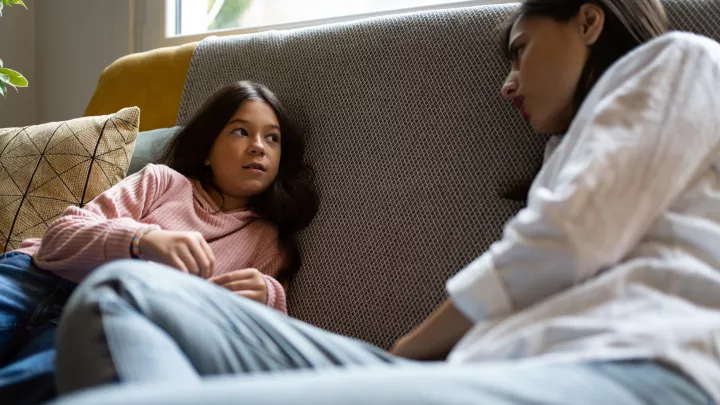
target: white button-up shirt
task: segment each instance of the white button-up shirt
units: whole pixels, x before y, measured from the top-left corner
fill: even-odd
[[[558,148],[551,155],[529,191],[528,206],[507,224],[502,239],[448,282],[447,287],[454,304],[476,324],[450,353],[449,362],[521,359],[526,362],[561,362],[654,359],[679,367],[720,402],[720,43],[692,34],[671,33],[644,45],[614,65],[599,81],[586,100]]]

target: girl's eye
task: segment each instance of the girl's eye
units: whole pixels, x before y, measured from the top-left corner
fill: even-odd
[[[269,134],[267,138],[271,140],[273,142],[278,143],[279,141],[279,137],[277,135],[273,134],[270,135]]]
[[[244,136],[248,136],[247,130],[240,128],[232,131],[233,134]]]

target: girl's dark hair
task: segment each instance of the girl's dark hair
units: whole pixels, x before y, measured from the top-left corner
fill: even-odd
[[[273,109],[278,119],[282,135],[281,146],[282,151],[277,177],[266,191],[250,200],[248,207],[265,219],[275,224],[278,229],[280,248],[286,257],[286,265],[276,277],[281,282],[289,280],[299,269],[301,262],[296,240],[297,233],[310,224],[318,209],[318,196],[313,183],[312,169],[304,162],[305,143],[303,139],[276,95],[264,86],[256,83],[243,81],[230,84],[220,89],[209,98],[190,121],[170,142],[156,163],[166,165],[187,177],[200,181],[205,189],[216,188],[212,182],[212,171],[205,163],[216,139],[244,101],[256,100],[264,101]]]
[[[523,0],[520,6],[503,27],[502,48],[509,60],[508,47],[512,26],[519,18],[530,17],[549,17],[558,22],[567,22],[577,15],[584,4],[593,4],[601,8],[605,15],[604,27],[597,41],[591,46],[589,58],[584,68],[574,96],[574,105],[576,113],[596,82],[612,64],[636,47],[668,31],[668,21],[664,8],[659,0]]]

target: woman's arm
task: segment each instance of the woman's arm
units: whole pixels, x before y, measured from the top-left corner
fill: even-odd
[[[527,207],[508,223],[502,239],[487,252],[450,280],[447,286],[454,303],[465,315],[476,322],[506,315],[532,305],[621,262],[643,237],[656,220],[700,174],[706,172],[717,157],[720,140],[720,45],[708,39],[688,34],[671,34],[655,40],[620,61],[601,78],[577,115],[563,143],[542,170],[531,191]]]
[[[82,209],[72,206],[66,209],[62,216],[50,225],[42,238],[38,252],[34,256],[34,260],[39,267],[53,272],[65,278],[75,281],[80,281],[94,268],[115,259],[130,258],[130,250],[131,242],[136,232],[147,225],[138,221],[143,214],[144,209],[156,199],[159,185],[162,180],[155,171],[157,167],[150,165],[137,174],[126,178],[94,199]]]
[[[420,325],[407,335],[397,341],[391,351],[393,355],[418,360],[440,360],[445,358],[452,348],[473,325],[471,321],[462,314],[449,298],[442,304]]]

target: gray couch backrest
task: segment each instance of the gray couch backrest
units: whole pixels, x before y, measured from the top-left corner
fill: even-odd
[[[251,80],[265,84],[279,95],[308,138],[308,161],[315,167],[322,204],[318,217],[300,238],[304,264],[289,292],[290,314],[316,325],[386,347],[420,321],[445,297],[444,281],[485,250],[500,236],[504,222],[520,208],[522,203],[500,197],[515,186],[530,181],[542,158],[543,138],[533,134],[510,105],[498,95],[509,65],[501,57],[496,28],[515,5],[499,5],[408,14],[290,31],[207,39],[198,46],[190,65],[177,124],[184,124],[213,91],[232,80]],[[720,2],[713,0],[678,0],[667,3],[675,27],[697,31],[720,40]]]

